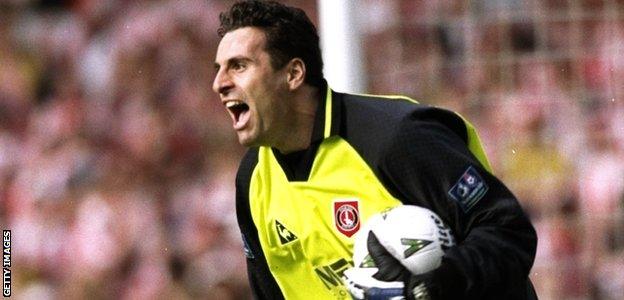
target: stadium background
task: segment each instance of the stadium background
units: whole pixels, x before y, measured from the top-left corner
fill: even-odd
[[[230,121],[210,87],[214,74],[212,65],[218,40],[218,15],[231,1],[203,0],[166,1],[78,0],[72,1],[0,0],[0,227],[13,230],[13,294],[16,299],[120,298],[125,299],[238,299],[249,297],[239,232],[235,224],[233,178],[243,148],[237,144]],[[531,274],[541,299],[622,299],[624,286],[624,0],[477,0],[471,1],[361,0],[357,17],[361,22],[369,93],[404,93],[425,103],[454,109],[473,121],[482,136],[496,173],[510,186],[530,215],[539,235],[538,255]],[[317,21],[316,1],[287,1],[304,9]]]

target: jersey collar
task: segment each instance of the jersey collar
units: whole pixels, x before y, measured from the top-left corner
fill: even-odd
[[[339,102],[340,94],[333,91],[326,82],[325,82],[323,93],[325,97],[319,101],[314,123],[312,138],[312,143],[318,142],[322,140],[338,134],[339,125],[340,107]]]

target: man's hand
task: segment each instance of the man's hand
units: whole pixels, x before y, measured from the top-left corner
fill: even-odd
[[[404,295],[407,300],[415,299],[419,300],[432,299],[443,299],[443,295],[439,294],[439,289],[435,289],[432,280],[432,272],[418,275],[413,275],[394,257],[389,253],[379,241],[371,230],[367,240],[367,245],[369,253],[378,269],[376,273],[372,275],[373,278],[385,282],[394,282],[398,281],[404,283]]]
[[[377,268],[359,268],[355,267],[344,271],[343,276],[343,280],[353,299],[360,300],[388,300],[386,299],[400,300],[404,299],[404,285],[402,281],[388,282],[378,280],[372,277],[373,273],[377,272]]]

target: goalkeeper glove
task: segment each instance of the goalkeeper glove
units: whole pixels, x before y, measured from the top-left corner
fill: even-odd
[[[391,255],[379,241],[372,231],[368,235],[367,244],[368,252],[379,270],[371,276],[377,280],[386,281],[400,281],[404,283],[404,295],[406,299],[410,300],[414,299],[418,300],[433,299],[458,299],[462,297],[456,294],[459,290],[451,288],[444,289],[438,284],[442,282],[448,283],[448,287],[453,286],[457,283],[439,278],[439,277],[448,272],[441,272],[440,268],[448,268],[443,264],[437,269],[422,274],[414,275],[398,261],[395,257]]]
[[[389,299],[398,300],[403,300],[404,298],[403,294],[404,286],[403,282],[398,281],[394,282],[387,282],[378,280],[372,277],[373,273],[377,272],[376,268],[357,268],[351,268],[343,272],[343,281],[353,299],[358,300],[385,300]]]

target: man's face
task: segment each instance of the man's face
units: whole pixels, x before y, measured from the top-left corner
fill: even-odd
[[[271,64],[270,56],[265,49],[266,41],[265,34],[259,29],[251,27],[243,27],[227,33],[222,39],[218,47],[215,63],[216,75],[213,85],[213,90],[218,93],[233,121],[233,127],[236,132],[240,143],[245,146],[273,145],[287,131],[284,125],[287,112],[286,101],[282,100],[288,92],[287,75],[284,70],[274,70]]]

